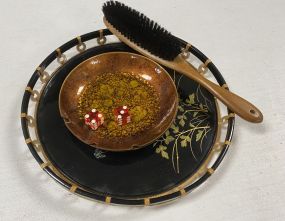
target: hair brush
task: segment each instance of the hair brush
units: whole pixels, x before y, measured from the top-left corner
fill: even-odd
[[[181,53],[183,48],[183,46],[178,39],[165,29],[141,13],[117,1],[108,1],[103,6],[104,22],[108,29],[123,42],[138,52],[154,60],[163,65],[179,72],[199,83],[223,103],[230,109],[245,120],[256,123],[262,122],[263,118],[262,112],[252,104],[239,96],[225,89],[203,77],[197,70],[196,68],[189,63],[183,58]]]

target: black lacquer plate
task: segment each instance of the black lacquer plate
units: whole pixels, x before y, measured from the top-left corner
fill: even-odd
[[[176,85],[179,96],[179,109],[174,123],[164,135],[150,145],[140,150],[125,152],[105,152],[82,143],[69,132],[59,114],[58,99],[61,86],[64,80],[73,68],[85,60],[95,55],[112,51],[126,51],[135,53],[134,51],[122,43],[116,43],[101,45],[86,50],[83,42],[112,34],[107,30],[91,32],[71,40],[49,55],[40,65],[30,79],[23,97],[21,112],[21,120],[24,138],[32,154],[43,170],[64,187],[72,192],[88,198],[108,203],[130,205],[153,205],[169,201],[191,191],[207,180],[220,164],[228,150],[232,137],[234,125],[234,115],[228,110],[229,116],[225,118],[228,122],[224,143],[219,140],[219,135],[221,122],[219,109],[214,97],[207,91],[190,79],[170,69],[166,68]],[[64,63],[59,60],[60,66],[53,74],[49,80],[43,78],[45,68],[58,58],[62,58],[61,54],[76,46],[79,53]],[[220,85],[227,86],[222,76],[214,64],[210,62],[207,66]],[[209,59],[192,45],[189,52],[198,58],[203,64]],[[35,85],[39,79],[44,83],[40,95],[34,90]],[[32,111],[29,102],[36,102],[36,110]],[[31,131],[34,130],[36,136],[34,139]],[[183,44],[188,45],[185,41],[179,39]],[[214,161],[209,168],[210,160]],[[35,121],[33,116],[34,111]]]
[[[44,89],[38,106],[37,115],[37,125],[39,138],[48,157],[57,168],[70,179],[89,190],[108,195],[112,197],[144,197],[158,194],[173,188],[192,175],[203,161],[211,149],[215,140],[217,128],[217,114],[214,97],[193,81],[173,71],[168,69],[169,72],[175,80],[180,97],[179,110],[175,123],[162,138],[150,145],[140,150],[119,153],[109,152],[104,152],[89,146],[83,143],[73,136],[66,127],[59,113],[58,100],[60,89],[64,80],[71,70],[81,62],[95,55],[106,52],[115,51],[133,51],[121,43],[116,43],[90,49],[71,59],[55,73]],[[177,162],[177,155],[179,159]]]

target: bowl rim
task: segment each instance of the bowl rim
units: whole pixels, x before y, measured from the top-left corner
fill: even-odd
[[[122,51],[113,51],[111,52],[107,52],[96,55],[89,58],[83,61],[74,67],[68,74],[64,80],[61,86],[59,94],[58,103],[59,111],[65,125],[70,132],[78,139],[88,145],[95,148],[107,151],[118,152],[132,151],[140,149],[145,147],[153,142],[163,135],[170,127],[173,123],[177,114],[178,110],[178,105],[179,97],[176,86],[173,80],[168,72],[162,65],[143,55],[130,52]],[[112,54],[124,54],[139,57],[148,61],[149,62],[154,64],[162,70],[166,75],[169,80],[169,83],[175,88],[174,92],[176,97],[174,105],[174,110],[172,114],[172,118],[170,122],[167,125],[164,130],[160,130],[162,131],[156,136],[149,140],[143,144],[139,145],[130,145],[130,147],[129,148],[121,149],[107,148],[96,145],[89,144],[87,143],[78,136],[69,128],[68,123],[67,124],[64,117],[63,117],[61,104],[62,104],[62,92],[65,84],[69,79],[74,72],[80,65],[98,57],[105,56]]]

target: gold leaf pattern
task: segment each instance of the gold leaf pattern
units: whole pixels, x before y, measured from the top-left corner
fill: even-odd
[[[167,152],[165,150],[168,148],[165,146],[161,145],[157,148],[156,149],[156,153],[161,154],[162,157],[168,159],[169,159],[169,156]]]
[[[179,148],[189,148],[191,152],[194,159],[197,160],[197,159],[194,153],[193,146],[194,143],[198,144],[198,148],[200,145],[200,150],[202,153],[202,146],[204,138],[211,129],[208,121],[209,115],[209,109],[208,105],[210,102],[202,93],[200,86],[199,85],[195,92],[191,93],[185,100],[179,96],[179,104],[177,116],[174,122],[171,126],[169,130],[167,130],[163,136],[154,142],[153,147],[156,147],[156,153],[160,155],[163,158],[169,160],[171,155],[173,169],[177,173],[179,173]],[[204,103],[202,103],[202,99],[199,100],[199,96],[203,98]]]
[[[181,147],[187,147],[187,141],[186,140],[182,140],[181,143]]]
[[[199,141],[201,139],[203,132],[203,130],[198,130],[198,131],[196,135],[196,141]]]

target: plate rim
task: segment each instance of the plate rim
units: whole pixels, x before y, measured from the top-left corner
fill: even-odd
[[[186,187],[190,183],[202,172],[198,170],[205,165],[210,161],[211,157],[214,153],[214,145],[220,136],[220,132],[221,128],[218,123],[220,119],[220,111],[219,106],[215,97],[213,97],[213,103],[216,115],[216,124],[214,125],[215,131],[212,144],[207,153],[201,160],[201,163],[197,165],[197,170],[190,175],[176,183],[174,186],[166,190],[164,190],[158,193],[150,194],[145,194],[144,197],[134,196],[125,197],[117,196],[114,197],[129,199],[155,198],[168,195]],[[53,159],[49,158],[41,141],[38,131],[38,125],[36,125],[35,130],[36,138],[41,144],[41,151],[46,161],[49,161],[53,167],[53,169],[57,175],[59,175],[62,179],[66,179],[66,181],[70,182],[79,187],[89,192],[101,195],[107,195],[105,194],[97,191],[90,188],[89,187],[78,182],[73,179],[61,169]],[[40,101],[36,103],[35,114],[36,123],[38,119],[38,106]],[[48,85],[49,80],[41,89],[40,94],[40,99],[43,92],[46,92],[46,88]],[[52,74],[50,80],[53,76],[57,75],[61,68],[57,68]],[[89,59],[97,56],[98,55],[92,56],[84,61],[89,60]],[[114,44],[120,44],[120,46],[125,45],[120,42]],[[71,72],[66,75],[65,80],[69,76]],[[110,198],[115,196],[113,195],[108,195]],[[77,55],[73,57],[75,59]],[[92,50],[93,48],[87,49]],[[106,52],[102,53],[103,54]],[[109,52],[112,53],[114,52]]]
[[[224,141],[223,149],[220,154],[218,158],[215,162],[199,180],[183,189],[170,194],[153,198],[137,199],[132,200],[126,199],[121,199],[111,198],[107,196],[96,196],[92,193],[86,192],[75,186],[68,183],[52,171],[51,167],[48,163],[43,161],[38,154],[36,150],[34,142],[31,139],[29,131],[29,127],[33,124],[29,123],[31,119],[28,114],[28,106],[30,99],[33,95],[33,88],[40,76],[39,70],[37,69],[32,76],[28,84],[23,97],[21,111],[21,120],[23,132],[26,142],[32,154],[41,166],[44,171],[46,172],[54,179],[63,186],[68,189],[72,192],[79,194],[83,196],[108,203],[122,204],[133,205],[152,205],[171,200],[179,197],[180,196],[184,195],[207,180],[208,177],[212,175],[215,170],[219,165],[224,157],[229,147],[232,137],[233,133],[235,116],[232,112],[228,110],[227,119],[225,118],[228,123],[228,128],[226,138],[227,143]],[[85,34],[80,37],[81,43],[94,38],[99,38],[102,32],[106,35],[112,35],[106,28],[102,31],[97,31]],[[217,68],[212,64],[214,63],[209,63],[208,67],[211,71],[219,83],[227,87],[226,83]],[[54,60],[59,56],[58,49],[52,53],[44,60],[40,66],[45,68]],[[62,53],[79,44],[78,38],[75,38],[60,47],[59,49]],[[198,59],[205,63],[208,58],[197,49],[193,46],[189,49]],[[216,72],[216,76],[212,71]]]

